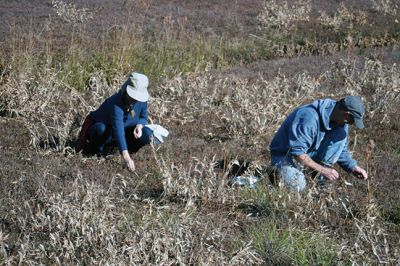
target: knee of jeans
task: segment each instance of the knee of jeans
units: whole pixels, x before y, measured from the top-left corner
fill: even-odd
[[[106,125],[103,123],[95,123],[89,130],[89,134],[91,138],[99,136],[101,136],[105,133],[106,129]]]
[[[306,187],[306,182],[305,177],[302,171],[294,167],[290,166],[283,166],[279,171],[279,173],[283,182],[290,190],[295,191],[303,191]]]
[[[142,135],[140,139],[144,144],[149,144],[151,141],[151,137],[153,133],[153,132],[150,128],[146,127],[143,127],[142,131]]]

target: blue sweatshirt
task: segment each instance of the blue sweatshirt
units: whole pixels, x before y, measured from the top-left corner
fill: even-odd
[[[138,124],[146,125],[148,118],[148,102],[135,102],[131,107],[135,114],[133,118],[126,108],[125,109],[122,103],[121,94],[117,93],[110,97],[105,100],[97,110],[90,113],[90,117],[97,122],[102,122],[112,127],[112,133],[113,137],[116,141],[120,152],[127,150],[127,145],[125,137],[125,127],[131,127],[135,126]]]
[[[274,137],[270,145],[270,151],[272,156],[283,156],[287,155],[296,156],[309,153],[318,149],[326,133],[330,131],[335,134],[334,130],[339,134],[345,130],[346,135],[346,139],[348,138],[348,126],[346,123],[343,127],[330,123],[330,117],[337,101],[330,99],[321,99],[300,107],[293,111],[285,120]],[[346,140],[346,144],[337,162],[345,171],[350,171],[357,164],[348,151],[348,145]]]

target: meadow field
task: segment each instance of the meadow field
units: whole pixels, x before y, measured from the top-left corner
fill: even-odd
[[[316,0],[32,0],[0,0],[0,265],[379,265],[400,265],[400,0],[360,0],[338,1]],[[366,181],[359,180],[340,170],[341,178],[323,191],[309,178],[307,190],[301,193],[290,192],[280,184],[272,183],[265,172],[255,189],[229,186],[232,169],[243,159],[251,163],[244,176],[270,165],[269,143],[284,118],[296,107],[320,98],[338,99],[349,94],[362,96],[366,106],[365,127],[362,131],[351,128],[349,148],[361,167],[366,169],[370,178]],[[164,144],[146,146],[133,156],[138,171],[132,173],[124,168],[117,150],[111,151],[108,157],[87,156],[74,152],[79,130],[87,113],[96,109],[103,100],[117,91],[129,73],[134,71],[145,73],[150,79],[149,113],[152,123],[162,125],[171,132]],[[224,167],[216,167],[216,161],[225,161]]]

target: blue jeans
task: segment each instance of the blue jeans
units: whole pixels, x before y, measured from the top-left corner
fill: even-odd
[[[90,127],[89,132],[89,145],[88,143],[89,152],[95,154],[104,155],[104,146],[112,144],[113,139],[111,126],[101,122],[96,122]],[[149,127],[143,127],[142,132],[142,136],[138,139],[134,138],[133,132],[135,127],[134,125],[133,127],[129,127],[125,128],[125,136],[127,145],[130,152],[136,152],[145,145],[150,143],[153,132]]]
[[[305,176],[303,172],[303,166],[295,160],[292,156],[288,155],[284,155],[280,156],[272,155],[271,157],[272,165],[277,166],[277,171],[284,184],[291,190],[297,191],[301,191],[305,189],[306,185],[306,180]],[[328,167],[332,167],[338,160],[340,155],[345,147],[347,140],[347,136],[343,136],[342,134],[337,134],[335,135],[328,132],[325,136],[318,149],[307,153],[313,160],[320,164]],[[319,181],[324,182],[325,177],[321,176]]]

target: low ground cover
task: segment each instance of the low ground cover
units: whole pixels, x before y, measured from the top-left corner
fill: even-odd
[[[49,28],[13,28],[8,40],[1,43],[3,52],[0,61],[0,190],[0,264],[136,264],[263,265],[398,264],[399,252],[399,133],[398,108],[400,101],[399,42],[396,1],[373,1],[373,5],[363,5],[363,1],[353,1],[353,5],[306,1],[261,1],[252,9],[241,3],[250,15],[237,8],[235,30],[224,24],[225,30],[215,30],[214,34],[197,29],[189,16],[170,16],[168,7],[155,12],[153,8],[163,5],[163,1],[139,1],[148,16],[168,11],[161,25],[158,20],[142,27],[132,27],[134,19],[99,30],[96,38],[86,33],[91,30],[84,25],[95,18],[89,8],[54,0],[50,7],[57,19],[46,22]],[[339,98],[348,94],[360,94],[366,102],[366,130],[352,131],[350,146],[355,158],[368,170],[370,181],[359,181],[342,172],[342,179],[327,191],[321,191],[310,179],[308,190],[302,194],[289,193],[284,187],[272,184],[265,175],[256,189],[229,187],[229,169],[239,158],[251,161],[250,170],[269,164],[268,145],[275,131],[286,115],[298,105],[323,97]],[[85,115],[118,89],[128,72],[136,70],[150,75],[150,116],[153,121],[168,128],[172,134],[162,146],[147,146],[134,157],[138,170],[134,175],[122,168],[117,151],[106,158],[86,157],[73,151],[79,129]],[[201,8],[230,9],[208,1],[205,7],[198,7],[201,14],[209,14]],[[67,30],[62,40],[54,38],[61,21]],[[222,169],[215,168],[215,162],[222,159],[229,163]],[[124,1],[124,8],[135,3]]]

